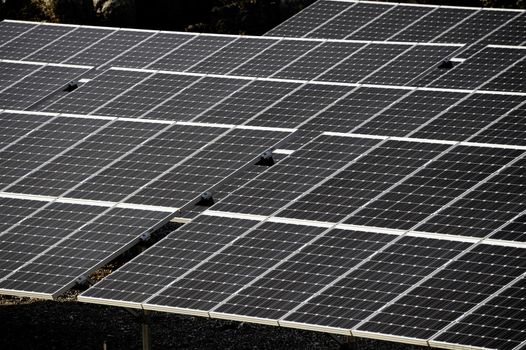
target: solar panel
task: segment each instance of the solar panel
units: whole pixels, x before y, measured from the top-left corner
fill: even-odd
[[[462,141],[466,140],[474,134],[481,132],[497,118],[515,108],[524,98],[520,96],[510,95],[476,94],[472,94],[459,102],[443,113],[438,115],[416,129],[409,135],[413,137],[446,140],[455,140]]]
[[[526,27],[526,15],[521,11],[517,16],[513,17],[510,21],[506,22],[495,30],[479,40],[467,50],[462,53],[462,57],[469,57],[484,48],[485,46],[493,44],[506,45],[519,45],[523,43],[522,33],[523,33]]]
[[[74,26],[56,25],[48,24],[40,24],[32,30],[25,32],[0,46],[0,58],[15,60],[21,60],[35,51],[51,43],[77,28]]]
[[[346,0],[320,0],[263,37],[218,35],[7,22],[0,22],[0,192],[0,293],[54,299],[172,219],[188,222],[79,296],[79,301],[258,323],[445,348],[515,348],[525,345],[522,299],[526,268],[524,248],[525,191],[524,90],[523,11],[461,8]],[[200,196],[211,192],[213,201]]]
[[[477,12],[468,18],[462,21],[433,40],[433,42],[446,43],[472,43],[482,38],[520,14],[520,12],[510,11],[502,11],[490,9],[486,9]]]
[[[193,84],[189,85],[145,114],[143,118],[157,119],[162,120],[173,120],[188,121],[196,118],[224,101],[247,85],[251,83],[251,80],[203,76],[196,80]]]
[[[473,137],[471,140],[477,142],[495,144],[511,144],[525,146],[525,126],[522,122],[526,116],[526,111],[525,104],[523,101],[520,105],[511,110],[500,118],[496,120],[489,126]]]
[[[44,111],[55,112],[83,114],[87,114],[95,111],[127,91],[130,88],[138,84],[153,74],[153,73],[117,70],[110,70],[101,73],[94,79],[81,86],[78,90],[64,96],[45,108]]]
[[[523,58],[511,65],[504,71],[498,75],[493,79],[485,84],[483,87],[486,90],[503,90],[515,92],[526,92],[526,84],[521,74],[525,71],[526,67],[526,61],[523,55]]]
[[[306,35],[306,37],[321,38],[327,38],[342,39],[346,38],[355,32],[366,26],[384,13],[392,9],[393,5],[383,4],[359,3],[351,4],[345,11],[342,11],[336,16],[329,21],[317,28],[315,28]],[[331,3],[330,0],[324,3]],[[296,18],[292,20],[297,20]]]
[[[171,51],[150,63],[144,68],[163,70],[184,71],[212,55],[217,51],[235,40],[235,38],[226,36],[197,36],[184,42],[184,44],[179,47],[177,46]]]
[[[171,52],[188,41],[193,39],[196,35],[189,33],[166,33],[162,32],[158,33],[128,50],[120,54],[108,62],[107,64],[113,67],[142,68],[147,66]]]
[[[23,78],[34,71],[43,67],[41,65],[31,64],[26,64],[16,63],[12,62],[0,61],[0,91],[2,91]]]
[[[515,280],[500,293],[492,297],[484,303],[478,306],[466,316],[458,320],[455,325],[442,332],[429,343],[439,346],[443,343],[458,344],[467,344],[478,347],[512,349],[523,345],[523,339],[520,335],[525,326],[524,321],[524,309],[522,305],[523,293],[526,287],[524,278],[520,278]],[[493,327],[486,326],[489,319]]]
[[[353,264],[332,283],[302,303],[298,303],[296,307],[284,315],[285,322],[298,323],[313,323],[338,328],[350,328],[356,326],[363,319],[373,314],[375,310],[387,304],[394,298],[434,270],[445,264],[464,250],[470,247],[471,243],[449,241],[409,236],[398,238],[396,236],[375,234],[379,243],[372,242],[365,245],[369,251],[369,258]],[[363,240],[370,237],[362,233]],[[373,254],[375,248],[379,250],[378,254]],[[289,269],[294,265],[291,261]],[[295,283],[301,283],[300,279]]]
[[[256,116],[260,113],[271,107],[289,94],[300,87],[300,84],[292,82],[284,82],[255,80],[232,94],[220,103],[202,113],[197,117],[196,121],[207,123],[241,124]]]
[[[119,30],[110,35],[104,37],[93,45],[86,47],[85,49],[74,54],[64,62],[70,64],[74,64],[96,66],[100,66],[116,56],[138,45],[155,34],[154,32],[140,31]]]
[[[436,8],[425,16],[409,25],[398,33],[390,37],[389,40],[398,41],[421,42],[429,42],[446,31],[453,27],[462,21],[473,15],[477,11],[474,9],[458,8],[445,6]]]
[[[281,69],[274,73],[271,77],[286,79],[300,79],[309,80],[314,79],[351,55],[357,50],[361,48],[364,44],[363,43],[345,42],[326,42],[297,59],[290,64],[286,65]]]
[[[413,47],[412,45],[402,44],[389,44],[380,44],[366,45],[363,49],[356,52],[345,60],[333,67],[325,73],[317,78],[320,81],[347,82],[359,82],[389,62]]]
[[[525,260],[524,249],[507,247],[498,247],[484,244],[480,244],[465,252],[447,266],[423,279],[407,292],[398,296],[395,301],[361,325],[358,330],[404,336],[414,338],[424,338],[432,335],[473,307],[478,304],[523,273]]]
[[[440,62],[451,55],[460,48],[456,46],[443,46],[439,47],[435,46],[418,45],[410,50],[405,52],[391,60],[387,66],[381,67],[363,80],[363,83],[393,85],[406,85],[410,83],[427,70],[435,67]]]
[[[23,22],[4,20],[0,24],[0,42],[2,46],[6,43],[12,40],[37,26],[36,23]]]
[[[415,21],[428,14],[433,9],[428,7],[418,6],[405,6],[401,4],[385,12],[370,23],[355,31],[346,36],[345,39],[366,40],[385,40],[396,34],[401,30]]]
[[[260,53],[277,44],[278,40],[264,40],[260,38],[239,38],[230,44],[220,49],[215,53],[189,68],[188,71],[193,72],[216,74],[226,74],[228,73]]]
[[[1,91],[0,102],[0,108],[9,109],[18,109],[23,110],[31,107],[42,99],[58,90],[62,90],[70,81],[74,81],[79,77],[90,69],[90,67],[54,65],[43,65],[15,83],[7,87]]]
[[[160,73],[151,76],[128,89],[124,93],[119,95],[101,108],[97,109],[97,113],[101,115],[107,115],[121,117],[139,117],[150,112],[155,107],[160,103],[178,93],[190,84],[196,81],[199,77],[184,75],[164,74]],[[78,93],[84,93],[80,89]]]
[[[31,213],[26,212],[26,216],[4,230],[0,238],[2,245],[2,261],[0,265],[0,292],[18,295],[27,295],[44,298],[51,298],[58,295],[86,277],[105,261],[109,261],[120,251],[126,250],[126,246],[134,241],[138,241],[141,234],[163,221],[171,213],[155,212],[64,203],[40,202],[40,206],[36,206],[34,201],[6,199],[2,198],[2,205],[17,213],[16,205],[33,209]]]
[[[405,136],[438,115],[449,109],[466,96],[466,93],[446,91],[432,91],[418,90],[410,93],[406,96],[375,116],[375,117],[356,128],[353,131],[359,134],[383,135],[396,136]]]
[[[434,87],[442,87],[464,89],[473,89],[478,87],[492,78],[496,76],[501,72],[518,61],[524,59],[524,51],[520,49],[508,48],[509,49],[501,48],[487,47],[476,55],[455,67],[439,78],[428,85]]]
[[[322,25],[327,21],[341,13],[354,4],[350,4],[345,2],[317,1],[312,5],[299,13],[290,20],[285,22],[268,32],[266,35],[280,37],[301,37],[312,31],[317,27]]]
[[[310,41],[284,39],[265,50],[237,68],[231,71],[230,74],[235,75],[247,76],[266,77],[271,76],[285,66],[291,63],[303,55],[318,47],[322,42]]]
[[[29,61],[47,62],[54,63],[61,63],[65,61],[70,57],[76,54],[107,36],[112,34],[115,30],[93,28],[91,27],[80,27],[71,31],[66,35],[51,43],[35,51],[24,58]]]

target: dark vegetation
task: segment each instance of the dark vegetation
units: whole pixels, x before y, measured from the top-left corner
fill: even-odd
[[[38,21],[130,27],[163,30],[192,31],[260,35],[274,27],[295,13],[314,2],[314,0],[0,0],[0,19],[6,18]],[[526,0],[406,0],[406,2],[465,6],[477,6],[519,8],[526,8]],[[398,0],[388,0],[387,1],[398,2]]]

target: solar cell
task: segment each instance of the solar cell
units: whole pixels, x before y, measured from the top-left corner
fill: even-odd
[[[263,51],[258,55],[255,56],[237,68],[229,72],[229,74],[236,75],[258,77],[267,77],[272,75],[308,52],[318,47],[322,42],[286,39],[283,39],[276,44]]]
[[[154,34],[154,32],[127,30],[121,29],[108,36],[105,37],[94,45],[89,46],[75,54],[65,61],[65,63],[95,66],[99,66],[103,65],[110,60],[139,44]]]
[[[48,24],[40,24],[29,31],[25,32],[21,35],[0,46],[0,58],[15,60],[20,60],[37,50],[54,41],[77,28],[74,26],[56,25]]]
[[[363,40],[386,40],[404,28],[434,9],[432,7],[418,6],[405,6],[402,4],[399,5],[384,13],[369,24],[345,37],[346,39]]]
[[[492,234],[490,238],[495,239],[506,240],[513,241],[526,242],[526,214],[521,214],[512,220],[506,225],[493,234]]]
[[[69,197],[117,202],[123,200],[128,196],[169,170],[175,165],[181,162],[225,132],[225,129],[220,128],[174,125],[166,130],[145,142],[132,152],[123,155],[120,159],[116,158],[111,166],[105,168],[95,175],[85,180],[68,194]]]
[[[18,109],[22,110],[27,109],[45,97],[64,87],[69,82],[76,79],[88,70],[88,67],[74,67],[46,65],[21,79],[18,82],[3,90],[0,96],[0,108],[11,109]]]
[[[0,280],[3,281],[15,271],[26,264],[30,260],[34,258],[51,246],[61,240],[66,235],[73,230],[82,225],[103,211],[104,207],[96,207],[88,206],[82,207],[69,204],[50,204],[46,202],[42,202],[42,206],[33,213],[5,231],[0,238],[2,242],[2,258],[0,270]],[[29,216],[34,220],[30,223]],[[36,231],[40,231],[37,236]]]
[[[78,27],[59,39],[39,49],[34,51],[25,58],[26,60],[31,61],[54,63],[60,63],[95,43],[105,37],[112,34],[114,30],[94,28],[90,27]]]
[[[144,68],[163,70],[180,71],[184,71],[202,60],[206,58],[235,40],[235,37],[221,36],[200,35],[186,42],[181,46],[149,64]]]
[[[0,218],[1,216],[0,225],[0,238],[5,230],[26,218],[29,215],[42,206],[42,202],[38,201],[31,201],[19,199],[9,198],[0,198]]]
[[[143,68],[190,40],[191,40],[197,36],[195,34],[185,33],[166,33],[162,32],[156,34],[152,37],[136,46],[124,52],[112,60],[107,64],[113,67]]]
[[[271,30],[265,36],[288,37],[302,37],[304,36],[325,22],[338,15],[354,4],[332,1],[318,1],[313,4],[290,19]]]
[[[239,289],[243,289],[251,280],[301,247],[323,231],[322,228],[291,225],[276,223],[263,223],[250,229],[240,237],[234,240],[180,278],[169,284],[168,288],[163,288],[147,301],[148,304],[207,311]]]
[[[264,39],[258,38],[239,38],[210,56],[199,62],[188,69],[188,71],[193,72],[217,74],[226,74],[267,49],[278,42],[277,40]]]
[[[300,125],[300,130],[309,131],[314,131],[318,133],[326,131],[344,131],[348,132],[357,128],[375,117],[379,113],[388,108],[410,92],[410,90],[381,88],[375,88],[361,87],[354,90],[349,94],[345,95],[329,107],[306,122]]]
[[[328,38],[341,39],[345,38],[370,22],[374,20],[385,12],[391,9],[394,5],[382,4],[356,3],[344,11],[342,11],[336,16],[326,23],[310,32],[305,36],[312,38]],[[330,3],[330,1],[326,1],[325,3]]]

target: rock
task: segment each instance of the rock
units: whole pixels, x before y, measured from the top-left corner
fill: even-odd
[[[130,27],[136,24],[137,13],[135,0],[92,0],[95,11],[98,18],[101,23],[113,26]]]

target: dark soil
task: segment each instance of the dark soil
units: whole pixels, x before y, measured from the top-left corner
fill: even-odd
[[[61,350],[103,349],[105,342],[107,350],[128,349],[142,349],[141,327],[135,316],[123,308],[95,305],[76,302],[73,294],[56,301],[44,301],[0,296],[0,349],[4,350],[19,349],[28,350],[32,349]],[[343,337],[334,338],[327,334],[243,323],[159,313],[152,313],[151,321],[152,349],[275,349],[348,349],[359,350],[378,349],[383,350],[418,349],[394,343],[374,341],[363,339],[355,339],[352,343],[341,346],[338,342],[346,342]]]

